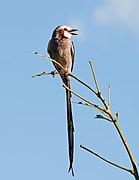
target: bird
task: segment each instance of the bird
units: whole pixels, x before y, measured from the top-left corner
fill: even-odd
[[[72,35],[77,35],[76,31],[78,31],[77,29],[69,27],[70,26],[64,25],[60,25],[53,31],[51,40],[49,42],[47,47],[47,51],[50,56],[50,58],[54,59],[57,62],[62,65],[63,68],[62,69],[59,65],[52,61],[54,66],[55,67],[57,72],[59,73],[64,84],[69,88],[70,88],[70,77],[66,72],[67,70],[70,74],[72,72],[74,63],[74,59],[75,51],[73,42],[70,39]],[[74,176],[73,163],[74,143],[74,132],[73,117],[72,112],[71,97],[71,93],[67,88],[66,90],[66,94],[67,114],[67,119],[68,135],[68,139],[69,159],[69,169],[68,173],[71,170],[73,176]]]

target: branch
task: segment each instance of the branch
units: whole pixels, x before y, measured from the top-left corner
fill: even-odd
[[[72,102],[72,103],[85,106],[89,107],[94,108],[93,106],[87,103],[77,102]],[[112,122],[112,120],[110,120],[110,119],[105,117],[101,115],[96,115],[96,117],[94,118],[99,119],[106,120],[110,122]],[[104,112],[103,114],[106,116],[107,116]]]
[[[72,103],[85,106],[89,107],[93,107],[93,106],[87,103],[84,103],[80,101],[81,102],[72,102]]]
[[[78,81],[80,83],[86,87],[90,90],[96,95],[98,95],[96,91],[89,86],[78,78],[67,70],[65,69],[64,68],[62,65],[55,60],[47,56],[45,56],[37,52],[31,52],[34,54],[43,57],[41,58],[45,58],[55,63],[64,70],[67,74],[68,75],[72,77]]]
[[[53,77],[57,74],[59,74],[55,69],[54,71],[48,72],[43,72],[39,74],[31,76],[33,77],[31,78],[35,78],[41,76],[48,75],[52,75]]]
[[[108,105],[110,108],[110,91],[111,87],[109,85],[108,87]]]
[[[114,126],[115,126],[122,141],[124,145],[130,159],[133,169],[133,174],[136,179],[137,180],[139,180],[139,177],[137,168],[136,163],[134,159],[134,156],[133,156],[128,144],[125,137],[124,136],[121,129],[120,128],[120,127],[117,120],[118,117],[116,115],[116,120],[114,117],[110,109],[110,88],[109,86],[108,93],[108,105],[106,102],[102,95],[102,94],[98,86],[97,79],[96,81],[96,77],[93,67],[92,70],[94,78],[95,83],[98,90],[98,98],[101,100],[104,105],[109,116],[114,124]]]
[[[91,60],[89,61],[92,72],[94,80],[98,93],[100,93],[100,89],[96,78],[96,74],[95,74],[93,65]]]
[[[66,71],[62,65],[55,60],[47,56],[45,56],[40,53],[36,52],[33,52],[31,53],[42,57],[43,58],[45,58],[55,63],[64,70]]]
[[[137,166],[135,161],[134,156],[133,156],[128,144],[125,137],[124,136],[120,127],[118,123],[118,121],[114,121],[116,122],[113,122],[115,126],[122,141],[124,145],[129,157],[133,168],[133,172],[135,172],[133,174],[136,179],[137,180],[139,180],[139,178]]]
[[[69,88],[64,84],[63,87],[70,91],[71,92],[76,96],[86,102],[94,108],[98,110],[104,114],[109,117],[107,113],[104,108],[99,107],[98,105],[94,104],[90,101],[81,96]]]
[[[108,105],[107,103],[103,97],[97,81],[96,75],[94,71],[93,64],[92,66],[92,61],[89,61],[93,75],[94,80],[97,90],[97,92],[85,83],[71,73],[64,69],[62,65],[55,60],[47,56],[43,56],[43,55],[37,52],[33,52],[33,54],[36,54],[44,58],[46,58],[49,60],[50,60],[55,63],[64,70],[66,74],[72,77],[78,81],[80,83],[86,87],[96,95],[100,100],[104,106],[106,108],[102,108],[86,99],[81,96],[73,91],[64,84],[64,88],[68,89],[71,92],[79,98],[86,102],[87,103],[94,108],[98,110],[106,116],[113,122],[120,137],[124,145],[130,159],[133,169],[134,170],[130,170],[120,166],[114,163],[109,161],[95,153],[94,153],[90,150],[82,146],[81,147],[85,149],[93,154],[94,154],[105,161],[113,165],[129,172],[134,176],[136,180],[139,180],[139,177],[136,163],[133,156],[131,151],[125,138],[123,134],[121,129],[120,128],[117,119],[118,121],[118,113],[116,116],[116,118],[115,118],[110,109],[110,86],[108,89]],[[44,73],[35,76],[40,76],[46,74]]]
[[[92,61],[89,61],[92,72],[94,80],[97,90],[97,96],[102,102],[106,109],[110,109],[109,108],[104,98],[103,97],[98,84],[95,72],[93,66]]]
[[[131,170],[117,164],[113,163],[113,162],[108,160],[96,153],[87,148],[82,145],[80,145],[81,148],[87,151],[96,156],[102,160],[114,166],[126,171],[132,174],[133,176],[134,174],[135,173]]]
[[[80,83],[86,87],[96,95],[97,95],[97,92],[88,85],[81,80],[71,73],[67,74],[72,77]]]

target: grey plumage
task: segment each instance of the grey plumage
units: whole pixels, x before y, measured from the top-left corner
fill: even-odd
[[[77,29],[73,29],[68,26],[64,25],[60,26],[58,26],[54,31],[52,35],[52,39],[49,41],[47,50],[51,58],[55,60],[63,66],[66,71],[67,69],[70,73],[72,71],[74,62],[74,46],[70,39],[70,38],[72,35],[76,35],[75,31],[77,31]],[[73,160],[74,142],[74,130],[72,112],[71,101],[71,97],[70,90],[69,92],[66,88],[67,111],[67,117],[68,133],[68,137],[69,155],[70,164],[69,167],[69,171],[72,170],[72,174],[74,177],[73,166],[72,168]],[[65,71],[55,63],[53,62],[54,65],[57,71],[59,72],[62,79],[66,86],[70,88],[70,76],[66,75]]]

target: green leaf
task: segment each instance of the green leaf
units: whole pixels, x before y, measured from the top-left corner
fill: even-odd
[[[96,118],[103,119],[107,119],[101,115],[96,115],[95,119]]]
[[[111,120],[99,114],[98,116],[97,114],[95,118],[100,119],[102,119],[107,120],[111,122]]]

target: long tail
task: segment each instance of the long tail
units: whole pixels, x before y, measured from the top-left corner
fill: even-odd
[[[73,119],[72,114],[71,99],[71,92],[66,89],[67,106],[67,116],[68,132],[68,138],[69,154],[69,159],[70,163],[69,167],[69,171],[71,170],[72,172],[73,177],[74,175],[74,173],[72,165],[73,165],[73,161],[74,145],[74,132]],[[66,82],[66,84],[70,89],[70,81],[69,78]]]

